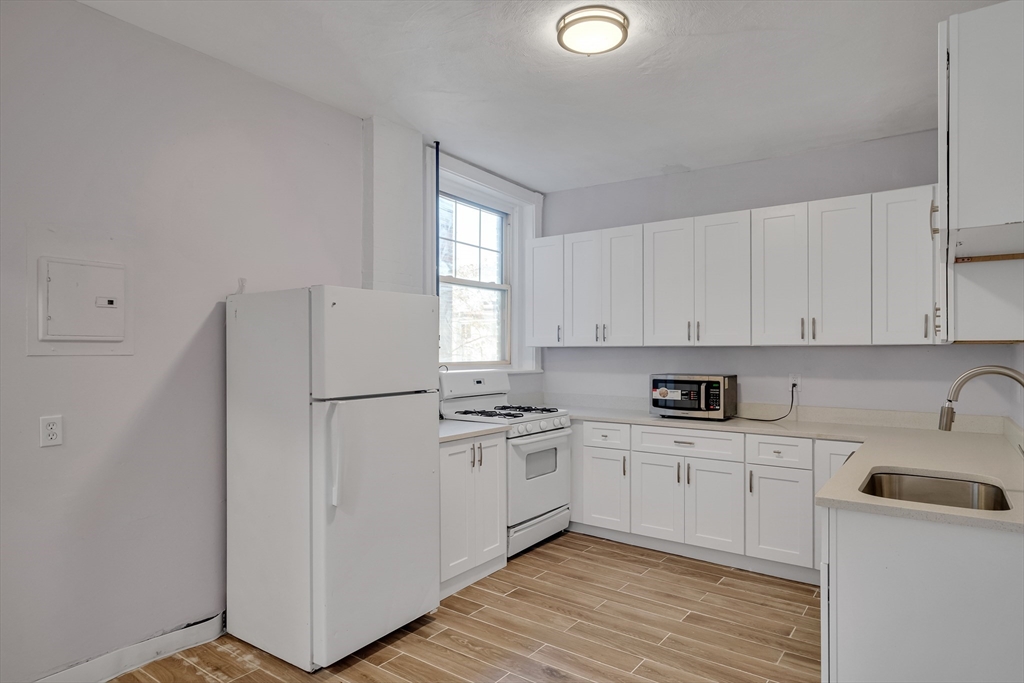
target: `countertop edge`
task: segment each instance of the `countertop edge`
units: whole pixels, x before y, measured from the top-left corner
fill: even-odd
[[[439,443],[446,443],[496,434],[504,434],[507,429],[505,426],[501,426],[489,425],[490,426],[470,427],[464,432],[449,434],[439,434]],[[468,422],[448,421],[454,424],[467,425],[486,424],[484,423],[472,423]],[[439,430],[445,423],[445,421],[440,421]]]

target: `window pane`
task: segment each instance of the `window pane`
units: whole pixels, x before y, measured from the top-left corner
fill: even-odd
[[[456,203],[456,239],[460,242],[475,245],[479,245],[480,233],[480,209],[460,203]]]
[[[499,250],[501,242],[501,225],[500,217],[495,214],[487,212],[481,212],[481,229],[480,246],[494,250]]]
[[[455,257],[454,248],[454,242],[442,238],[439,242],[439,267],[441,276],[454,276],[454,261]]]
[[[504,291],[440,283],[440,333],[441,339],[440,362],[499,362],[507,360],[504,339],[503,325],[506,304]]]
[[[438,231],[439,237],[449,239],[454,239],[454,224],[455,202],[445,197],[441,196],[439,199],[439,222]]]
[[[498,252],[480,249],[480,281],[501,284],[499,265],[500,261]]]
[[[456,243],[456,277],[469,280],[479,280],[479,248],[459,243]]]

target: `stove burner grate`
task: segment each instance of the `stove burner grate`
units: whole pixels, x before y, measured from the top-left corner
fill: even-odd
[[[472,410],[456,411],[455,415],[464,415],[494,418],[504,418],[511,419],[524,417],[524,414],[520,412],[509,412],[500,408],[493,410]]]
[[[496,406],[494,410],[501,411],[515,411],[525,413],[554,413],[558,412],[558,408],[526,406],[501,405],[503,406]]]

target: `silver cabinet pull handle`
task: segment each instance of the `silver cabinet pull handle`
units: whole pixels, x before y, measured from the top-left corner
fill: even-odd
[[[688,321],[687,326],[687,340],[690,341],[691,339],[691,333],[692,321]]]
[[[801,340],[805,340],[805,318],[802,317],[800,320],[800,330],[801,328],[800,336]]]
[[[783,454],[781,450],[772,450],[773,454],[779,455]]]
[[[700,321],[697,321],[696,326],[696,341],[699,342],[700,340]]]
[[[599,324],[595,324],[595,342],[596,342],[600,341],[599,330],[600,326]]]
[[[928,332],[929,314],[926,313],[924,316],[924,338],[928,339]]]
[[[603,341],[607,342],[607,324],[603,324]]]
[[[675,440],[674,443],[678,445],[691,447],[696,446],[694,442]]]
[[[753,474],[754,474],[752,470],[750,470],[749,473],[749,491],[752,495],[753,491]]]
[[[681,481],[681,463],[677,461],[677,484],[682,482]]]
[[[561,343],[562,339],[561,330],[562,325],[558,325],[557,328],[557,337],[556,341]]]
[[[812,340],[816,340],[816,317],[812,317]]]
[[[622,458],[623,477],[624,475],[625,477],[627,473],[626,468],[626,458],[625,454]]]
[[[477,453],[478,451],[478,464],[477,462],[478,467],[482,467],[483,457],[483,447],[482,442],[478,446]]]
[[[686,481],[687,485],[690,485],[691,481],[691,464],[687,462],[687,470]]]
[[[470,460],[471,464],[471,470],[474,469],[476,460],[476,444],[471,444],[471,458]]]

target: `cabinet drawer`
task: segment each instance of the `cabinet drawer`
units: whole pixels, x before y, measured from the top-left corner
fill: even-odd
[[[743,461],[744,446],[743,435],[736,433],[635,425],[632,427],[631,448],[636,451],[681,456],[688,456],[739,462]]]
[[[629,449],[630,443],[630,425],[625,424],[598,422],[584,422],[584,445],[588,446],[623,449]]]
[[[756,435],[747,434],[746,439],[746,463],[805,469],[812,470],[813,460],[812,439]]]

